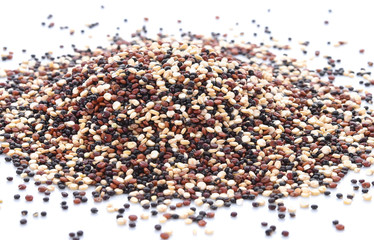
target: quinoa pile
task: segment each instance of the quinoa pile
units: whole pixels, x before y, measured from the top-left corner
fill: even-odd
[[[232,43],[217,39],[194,36],[179,41],[166,37],[154,40],[139,36],[130,42],[117,37],[111,47],[84,50],[43,63],[35,59],[21,64],[18,70],[6,70],[7,81],[0,84],[0,132],[1,150],[14,165],[21,176],[33,176],[34,180],[43,184],[56,184],[60,189],[87,190],[92,184],[94,200],[98,202],[119,194],[128,194],[130,201],[147,205],[177,198],[201,204],[205,199],[213,198],[215,208],[244,199],[254,199],[258,194],[275,198],[318,195],[336,186],[349,170],[370,166],[374,161],[371,151],[374,144],[374,129],[372,113],[361,105],[362,95],[337,86],[320,77],[317,71],[309,70],[304,63],[286,56],[275,56],[266,46]]]

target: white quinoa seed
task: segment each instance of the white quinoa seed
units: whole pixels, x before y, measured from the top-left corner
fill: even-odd
[[[120,225],[124,225],[128,222],[127,221],[126,219],[121,217],[122,218],[118,218],[117,220],[117,224]]]
[[[372,197],[372,195],[370,194],[367,193],[363,194],[363,199],[366,201],[371,201]]]
[[[121,108],[121,103],[117,101],[113,103],[112,108],[115,110],[119,110],[120,106]]]
[[[214,230],[209,228],[207,228],[204,230],[205,234],[210,235],[212,235],[214,232]]]

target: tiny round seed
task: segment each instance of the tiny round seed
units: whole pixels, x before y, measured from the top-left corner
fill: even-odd
[[[282,234],[281,232],[282,236],[287,237],[289,236],[289,232],[287,231],[282,231]]]
[[[117,220],[117,224],[120,225],[125,225],[127,221],[125,220],[127,219],[120,217],[122,218],[118,218]]]
[[[164,232],[165,233],[162,233],[160,234],[160,238],[165,240],[168,239],[169,239],[170,235],[169,234]]]
[[[363,199],[366,201],[371,201],[372,197],[372,195],[370,194],[367,193],[363,194]]]
[[[312,204],[311,207],[311,209],[316,210],[318,209],[318,205],[314,204]]]
[[[337,230],[341,231],[345,229],[344,225],[340,224],[336,224],[335,226]]]
[[[26,195],[25,198],[25,200],[29,202],[33,201],[33,196],[31,195]]]
[[[208,228],[204,230],[205,234],[210,235],[211,235],[215,232],[213,231],[215,230],[209,229]]]

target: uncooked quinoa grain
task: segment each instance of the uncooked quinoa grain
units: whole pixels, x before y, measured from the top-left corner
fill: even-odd
[[[231,214],[231,217],[237,217],[237,212],[231,212],[230,216]]]
[[[318,205],[314,204],[313,203],[310,207],[312,208],[310,209],[317,210],[318,209]]]
[[[345,226],[341,224],[336,224],[335,227],[337,230],[342,231],[345,229]]]
[[[25,200],[29,202],[33,201],[33,196],[31,195],[26,195],[25,198]]]
[[[136,227],[136,223],[134,222],[130,222],[129,225],[130,228],[135,228]]]
[[[281,231],[283,232],[281,233],[283,237],[288,237],[289,236],[289,232],[284,230],[285,231]]]
[[[167,233],[161,233],[160,236],[160,238],[166,240],[164,239],[169,239],[170,235]]]

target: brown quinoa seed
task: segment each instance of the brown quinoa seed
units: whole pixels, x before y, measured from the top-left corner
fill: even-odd
[[[161,239],[169,239],[170,235],[167,233],[161,233],[160,236]]]
[[[337,230],[342,231],[345,229],[344,225],[340,224],[336,224],[335,227]]]
[[[26,195],[25,198],[25,200],[29,202],[33,201],[33,196],[31,195]]]
[[[199,220],[198,223],[199,226],[202,227],[206,227],[204,226],[208,223],[207,222],[203,220]]]
[[[129,215],[128,217],[130,221],[135,221],[139,218],[135,215]]]

